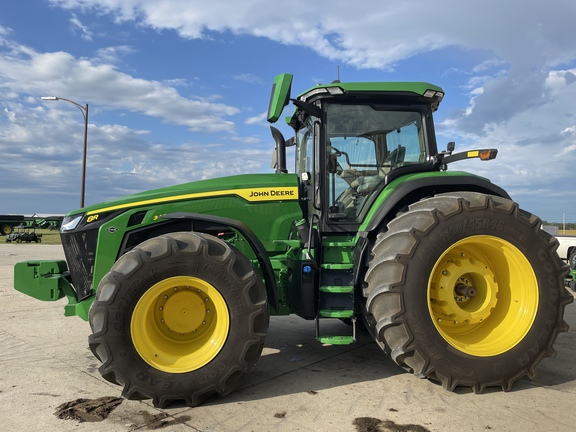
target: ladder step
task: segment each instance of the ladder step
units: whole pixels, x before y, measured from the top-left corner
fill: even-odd
[[[344,285],[346,286],[321,286],[320,289],[321,292],[332,293],[352,293],[354,288],[352,287],[354,286],[350,286]]]
[[[318,315],[320,316],[318,317],[333,318],[350,318],[354,316],[354,311],[352,310],[329,310],[325,309],[323,310],[319,310]]]
[[[348,345],[354,343],[355,341],[353,336],[320,336],[316,338],[320,342],[324,344],[341,345]]]
[[[322,270],[323,269],[330,270],[346,270],[353,269],[354,264],[352,263],[325,263],[321,265]]]

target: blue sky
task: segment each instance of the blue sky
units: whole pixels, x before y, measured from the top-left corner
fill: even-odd
[[[436,116],[439,146],[454,140],[458,149],[497,147],[500,153],[495,161],[458,163],[455,167],[483,175],[506,189],[521,206],[546,220],[576,222],[576,169],[576,3],[572,0],[481,0],[453,0],[390,2],[381,0],[331,1],[277,3],[261,0],[203,2],[194,0],[10,0],[0,5],[0,172],[0,213],[33,214],[62,214],[79,207],[83,129],[82,113],[68,102],[39,100],[41,96],[56,96],[89,105],[88,161],[86,187],[86,205],[139,191],[207,178],[251,172],[268,172],[273,141],[264,117],[274,76],[285,71],[294,74],[293,92],[299,93],[316,84],[335,80],[339,68],[342,81],[427,81],[442,86],[447,94]],[[290,137],[289,127],[280,127]]]

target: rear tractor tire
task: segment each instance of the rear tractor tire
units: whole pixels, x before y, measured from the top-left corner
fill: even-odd
[[[525,376],[534,377],[536,365],[545,357],[552,357],[556,354],[552,346],[558,334],[569,329],[563,318],[565,306],[573,300],[563,284],[566,267],[556,254],[557,241],[540,228],[541,223],[538,218],[520,209],[516,203],[503,198],[476,193],[442,194],[420,201],[389,223],[386,231],[379,234],[373,248],[363,292],[366,299],[366,321],[376,340],[397,364],[421,378],[429,378],[451,391],[460,386],[472,388],[474,392],[481,393],[488,387],[500,387],[507,392],[515,381]]]
[[[189,406],[196,406],[216,395],[223,396],[233,391],[247,372],[253,368],[262,351],[269,321],[266,291],[261,279],[248,259],[232,246],[212,236],[199,233],[182,232],[164,235],[144,242],[118,259],[108,274],[102,279],[89,314],[89,319],[93,334],[89,338],[89,345],[95,356],[103,363],[99,370],[103,377],[111,382],[123,385],[122,395],[128,399],[152,399],[155,407],[164,407],[174,402],[183,401]]]

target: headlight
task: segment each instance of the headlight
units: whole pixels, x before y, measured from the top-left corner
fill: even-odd
[[[67,216],[64,217],[61,227],[62,232],[74,230],[83,218],[84,214],[82,213],[83,214],[79,214]]]

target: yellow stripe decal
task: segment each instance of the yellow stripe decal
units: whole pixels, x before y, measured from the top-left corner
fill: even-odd
[[[281,201],[298,199],[298,187],[262,187],[260,188],[255,188],[235,189],[205,192],[179,195],[161,198],[140,201],[129,203],[121,204],[87,212],[86,214],[89,215],[111,211],[125,208],[151,205],[184,200],[188,200],[211,197],[216,197],[232,195],[236,195],[250,202]]]

